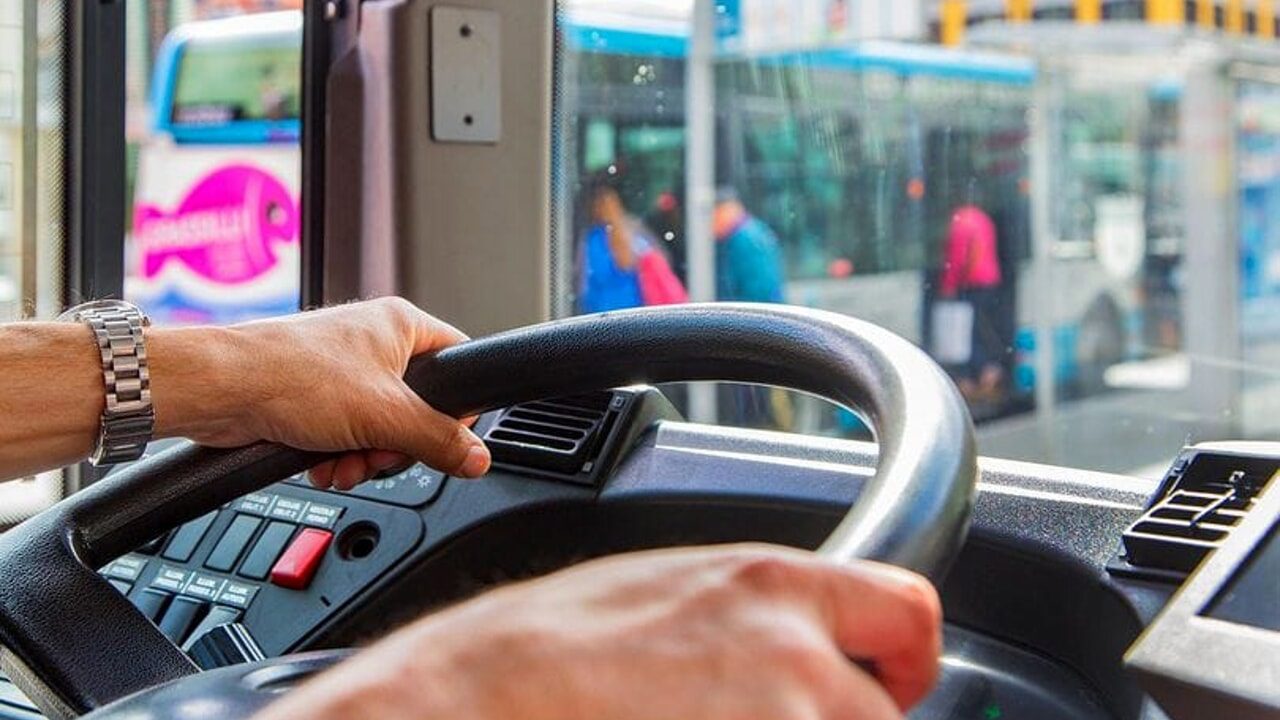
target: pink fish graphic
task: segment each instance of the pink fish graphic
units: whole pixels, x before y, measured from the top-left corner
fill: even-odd
[[[277,178],[261,169],[248,165],[230,165],[215,170],[196,183],[174,212],[167,212],[157,206],[140,206],[135,209],[134,237],[144,278],[154,278],[169,261],[180,262],[210,281],[231,285],[247,282],[271,270],[278,262],[274,246],[298,242],[300,220],[297,200]]]

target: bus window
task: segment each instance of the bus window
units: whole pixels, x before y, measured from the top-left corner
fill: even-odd
[[[228,323],[297,311],[300,291],[300,98],[301,14],[294,11],[223,16],[219,5],[201,5],[209,16],[166,27],[153,57],[130,58],[144,64],[145,87],[132,89],[129,106],[130,147],[135,160],[126,245],[125,295],[149,312],[155,322],[167,324]],[[152,32],[171,17],[152,4],[138,3],[131,6],[129,33]]]

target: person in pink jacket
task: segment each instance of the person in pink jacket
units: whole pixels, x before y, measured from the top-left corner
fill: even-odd
[[[988,214],[976,204],[968,203],[956,208],[951,217],[945,251],[944,263],[938,283],[939,299],[967,302],[972,306],[973,314],[971,350],[968,361],[955,369],[957,383],[965,396],[972,399],[995,399],[1004,380],[1003,357],[1006,352],[1006,344],[996,330],[999,325],[994,319],[997,314],[1003,276],[998,253],[996,224]]]

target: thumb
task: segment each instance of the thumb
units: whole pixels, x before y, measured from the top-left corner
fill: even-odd
[[[380,422],[372,429],[370,444],[379,449],[404,453],[444,473],[467,478],[477,478],[488,472],[491,461],[489,451],[480,439],[462,422],[436,410],[421,399],[406,385],[402,385],[401,390],[388,412],[379,413]]]

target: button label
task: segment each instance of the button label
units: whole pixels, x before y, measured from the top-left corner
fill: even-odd
[[[196,573],[183,591],[183,594],[211,601],[218,595],[226,581],[218,577]]]
[[[303,524],[313,526],[330,529],[333,528],[341,514],[343,508],[315,503],[311,503],[308,507],[301,521]]]
[[[146,559],[126,556],[117,559],[105,567],[102,572],[105,576],[131,582],[137,580],[146,564]]]
[[[160,570],[152,581],[150,586],[167,590],[176,593],[181,592],[187,581],[190,574],[186,571],[172,566],[164,565]]]
[[[271,518],[294,522],[298,522],[302,517],[307,504],[306,502],[284,497],[277,496],[276,500],[270,509],[269,514]]]
[[[258,588],[257,586],[228,581],[216,598],[215,602],[227,605],[231,605],[242,609],[247,608],[256,594]]]
[[[244,513],[262,516],[267,515],[270,505],[276,496],[263,493],[254,493],[245,496],[240,500],[236,508],[239,511]]]

